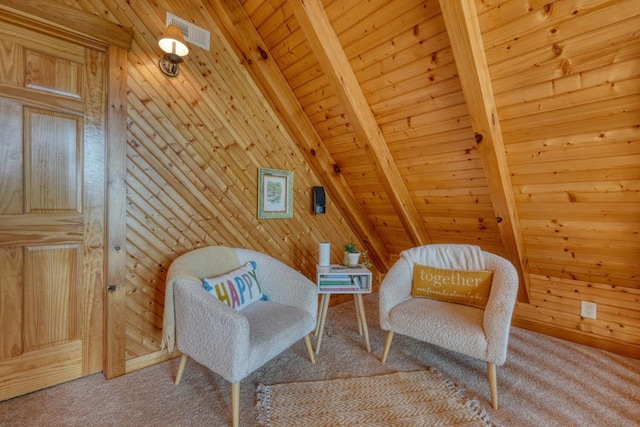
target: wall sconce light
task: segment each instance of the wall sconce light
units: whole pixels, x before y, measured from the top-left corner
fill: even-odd
[[[183,34],[179,28],[175,25],[169,25],[164,30],[158,42],[158,44],[165,53],[163,57],[159,59],[159,67],[164,74],[170,77],[176,77],[179,73],[179,69],[178,64],[184,61],[182,57],[186,56],[189,52],[189,48],[186,46]]]

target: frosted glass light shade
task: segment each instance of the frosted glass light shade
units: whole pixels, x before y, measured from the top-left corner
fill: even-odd
[[[158,44],[163,51],[169,54],[179,55],[180,57],[185,56],[190,52],[185,42],[184,37],[180,29],[174,25],[169,25],[164,30],[158,42]]]

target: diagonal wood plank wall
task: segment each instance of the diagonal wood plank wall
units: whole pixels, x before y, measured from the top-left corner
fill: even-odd
[[[356,239],[329,194],[326,215],[313,215],[311,208],[311,186],[322,184],[303,159],[295,144],[279,124],[276,117],[209,16],[203,13],[199,2],[133,2],[130,6],[121,2],[84,2],[83,8],[135,28],[134,43],[129,53],[127,163],[127,371],[166,357],[160,351],[165,275],[172,260],[180,254],[197,247],[213,244],[247,247],[266,252],[301,271],[310,278],[314,277],[319,241],[332,241],[332,262],[341,261],[340,248],[342,243]],[[161,53],[155,41],[162,30],[167,9],[212,31],[211,52],[193,48],[177,79],[169,79],[160,73],[156,63]],[[257,177],[260,166],[294,171],[294,219],[257,220]]]
[[[517,0],[476,1],[476,5],[524,242],[531,275],[529,304],[518,303],[516,324],[631,355],[640,356],[640,130],[639,38],[640,6],[637,1],[592,1],[586,6],[575,0],[528,2]],[[329,195],[328,214],[312,216],[310,186],[323,185],[322,174],[306,161],[299,148],[306,145],[291,138],[272,102],[265,98],[238,56],[212,16],[212,8],[197,0],[176,1],[64,0],[70,5],[134,28],[134,43],[129,55],[129,89],[127,186],[128,282],[127,348],[128,370],[154,362],[158,357],[165,273],[172,259],[186,250],[209,243],[248,246],[272,254],[313,277],[318,240],[332,240],[335,260],[339,259],[338,243],[355,238],[348,219]],[[473,243],[503,256],[508,255],[500,236],[482,158],[476,145],[446,27],[437,1],[386,1],[335,0],[322,2],[419,215],[433,242]],[[335,163],[334,173],[344,180],[391,258],[412,242],[355,133],[352,124],[296,20],[288,0],[247,0],[240,2],[297,99]],[[155,65],[160,52],[156,42],[168,10],[213,32],[211,52],[194,47],[177,79],[164,78]],[[263,166],[295,171],[294,220],[256,220],[256,170]],[[598,320],[580,318],[581,300],[598,302]]]

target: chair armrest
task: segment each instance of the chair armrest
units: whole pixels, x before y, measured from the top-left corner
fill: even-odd
[[[483,324],[488,344],[487,350],[488,354],[487,360],[498,365],[502,365],[506,359],[509,333],[518,290],[518,275],[514,266],[507,260],[494,254],[483,252],[487,270],[493,271],[492,285],[488,301],[484,311]]]
[[[405,258],[400,257],[387,273],[380,286],[379,293],[379,311],[380,325],[383,330],[390,330],[390,325],[388,319],[391,309],[397,305],[411,298],[411,290],[413,274],[413,266]]]
[[[318,294],[316,285],[301,273],[269,255],[245,249],[236,249],[241,264],[251,260],[256,261],[257,265],[256,272],[262,291],[270,301],[285,305],[296,307],[306,311],[310,314],[315,321],[317,317]]]
[[[174,285],[174,290],[177,346],[181,351],[231,382],[236,382],[243,378],[246,374],[250,342],[249,337],[249,324],[246,318],[208,293],[203,287],[201,283],[190,279],[178,279]]]

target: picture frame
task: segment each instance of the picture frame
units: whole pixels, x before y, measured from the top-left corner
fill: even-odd
[[[293,171],[282,170],[267,168],[259,168],[258,181],[258,218],[264,219],[277,218],[293,218]]]

